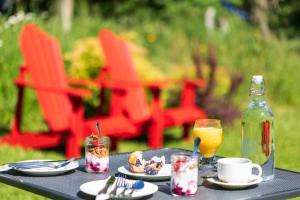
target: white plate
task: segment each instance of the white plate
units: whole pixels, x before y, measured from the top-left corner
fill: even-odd
[[[1,165],[0,168],[0,172],[9,170],[12,168],[7,165],[9,164],[3,164],[5,165]]]
[[[249,182],[247,183],[229,183],[220,181],[218,178],[208,178],[207,181],[211,183],[216,184],[224,188],[231,189],[240,189],[248,187],[254,185],[258,184],[263,181],[262,177],[256,175],[252,175]]]
[[[75,169],[79,166],[79,162],[78,161],[74,161],[63,167],[55,169],[56,168],[46,167],[37,167],[28,169],[22,168],[16,168],[12,167],[12,169],[29,175],[38,176],[50,176],[62,174],[70,171]],[[39,161],[46,161],[44,160],[29,160],[25,161],[17,162],[18,163],[26,162]],[[48,159],[47,161],[49,161]],[[59,163],[58,161],[57,163]]]
[[[108,179],[104,180],[101,180],[88,182],[81,185],[79,190],[86,194],[94,196],[96,196],[99,191],[104,187]],[[154,193],[158,190],[158,186],[154,184],[148,182],[144,182],[144,188],[140,189],[141,190],[136,190],[133,192],[131,197],[127,197],[127,198],[134,199],[142,198],[142,197],[150,195]],[[123,190],[123,188],[118,188],[116,193],[117,195],[121,193]],[[110,192],[114,187],[114,185],[113,184],[110,188],[109,186],[108,192]],[[125,192],[125,195],[129,193],[132,190],[128,189],[129,190]],[[125,180],[129,182],[133,182],[136,180]],[[120,199],[127,199],[124,197],[120,197],[118,198]],[[117,199],[118,197],[113,198],[116,199]]]
[[[135,173],[131,172],[128,166],[122,166],[118,168],[118,172],[122,173],[131,177],[137,178],[145,180],[166,180],[170,179],[171,173],[171,164],[165,164],[162,168],[158,173],[159,174],[154,175],[150,175],[143,173]]]

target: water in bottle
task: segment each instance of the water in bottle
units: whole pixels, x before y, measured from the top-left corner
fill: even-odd
[[[252,79],[250,90],[250,102],[247,108],[243,113],[242,118],[241,141],[241,153],[243,157],[250,159],[255,163],[261,164],[263,172],[263,180],[266,181],[274,179],[274,117],[272,112],[270,108],[264,98],[265,87],[264,84],[263,76],[259,75],[255,75]]]

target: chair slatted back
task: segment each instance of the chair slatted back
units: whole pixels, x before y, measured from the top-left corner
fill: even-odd
[[[68,89],[67,81],[60,49],[57,41],[46,34],[33,24],[27,24],[24,28],[21,34],[21,48],[26,66],[30,75],[30,79],[33,84],[42,87],[58,89]],[[63,93],[56,93],[37,89],[35,92],[46,122],[52,131],[58,131],[67,129],[69,126],[69,117],[72,111],[72,105],[67,95]]]
[[[129,51],[125,42],[116,36],[109,30],[102,30],[99,35],[101,44],[103,48],[104,53],[107,67],[112,81],[122,84],[124,81],[124,85],[128,83],[133,85],[126,88],[126,95],[122,101],[122,106],[124,110],[132,121],[137,123],[142,122],[150,118],[150,111],[147,102],[143,87],[140,83],[140,81],[134,67],[131,55]]]

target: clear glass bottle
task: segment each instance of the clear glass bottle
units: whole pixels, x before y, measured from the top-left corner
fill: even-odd
[[[272,180],[274,177],[274,153],[275,148],[274,141],[274,116],[270,108],[266,102],[264,98],[264,94],[265,88],[264,83],[263,76],[259,75],[255,75],[252,79],[250,90],[250,102],[247,108],[243,113],[242,118],[241,141],[241,156],[252,160],[252,162],[262,165],[263,175],[262,175],[264,181]]]

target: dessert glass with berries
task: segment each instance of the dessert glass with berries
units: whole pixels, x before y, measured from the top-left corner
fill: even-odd
[[[109,137],[103,136],[96,136],[92,134],[92,135],[86,138],[85,145],[85,167],[87,172],[92,173],[97,173],[108,172],[109,170],[109,150],[110,142]]]
[[[171,185],[170,183],[171,190],[171,194],[174,196],[192,196],[197,193],[198,181],[198,156],[193,156],[189,154],[179,153],[177,154],[173,154],[171,157]]]

